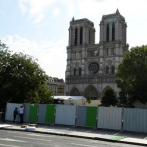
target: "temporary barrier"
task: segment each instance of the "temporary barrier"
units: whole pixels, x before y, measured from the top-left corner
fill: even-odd
[[[38,109],[38,105],[36,104],[30,104],[29,118],[29,122],[33,122],[33,123],[37,122],[37,117]]]
[[[142,132],[147,132],[147,109],[140,109],[128,108],[124,108],[123,124],[123,130],[129,131]]]
[[[92,107],[88,106],[87,108],[86,121],[86,126],[91,127],[96,127],[97,123],[96,124],[97,112],[97,107]]]
[[[54,124],[55,118],[55,105],[46,105],[46,115],[45,122],[50,124]]]
[[[34,104],[25,104],[24,109],[24,122],[29,122],[34,123],[38,122],[39,123],[59,124],[68,125],[75,125],[75,121],[76,122],[76,126],[84,126],[101,128],[106,129],[122,130],[121,129],[128,131],[143,132],[147,132],[147,109],[124,108],[108,107],[98,107],[87,106],[83,106],[63,105],[56,105],[38,104],[40,105]],[[24,104],[7,103],[6,113],[5,118],[6,120],[13,121],[13,113],[15,108],[17,107],[18,109],[18,113],[19,113],[19,108]],[[16,116],[16,121],[20,121],[19,114]],[[122,121],[123,123],[123,129],[122,126]],[[76,113],[77,115],[77,120],[76,117]],[[38,113],[38,117],[37,119],[37,115]],[[98,117],[98,122],[97,120]]]
[[[46,106],[48,105],[44,104],[39,104],[38,113],[38,123],[45,123],[46,113]]]
[[[117,130],[121,130],[122,126],[122,108],[110,107],[98,107],[98,125],[97,123],[98,128],[111,129]]]
[[[76,125],[79,126],[86,126],[86,119],[87,107],[85,106],[77,106],[77,120]]]
[[[70,105],[56,105],[56,113],[55,124],[60,124],[71,125],[75,125],[76,110],[76,106]]]
[[[22,107],[22,104],[11,103],[7,103],[6,112],[5,116],[5,120],[13,121],[14,117],[13,115],[15,107],[16,108],[17,108],[18,113],[19,113],[19,109],[21,105]],[[14,121],[20,121],[20,119],[19,114],[16,116],[16,120]]]
[[[30,108],[30,104],[25,104],[24,108],[24,112],[23,121],[25,122],[29,122],[29,114]]]

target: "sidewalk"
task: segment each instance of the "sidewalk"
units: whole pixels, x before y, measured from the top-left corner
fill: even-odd
[[[130,144],[147,146],[147,134],[135,133],[126,132],[122,132],[116,131],[90,128],[81,127],[69,126],[50,125],[43,124],[45,125],[38,125],[38,129],[37,127],[33,132],[40,133],[57,135],[61,135],[73,137],[77,137],[91,139],[109,141],[114,142],[125,143]],[[25,128],[21,128],[21,124],[9,122],[4,122],[6,123],[0,122],[0,129],[10,130],[19,131],[26,131]]]

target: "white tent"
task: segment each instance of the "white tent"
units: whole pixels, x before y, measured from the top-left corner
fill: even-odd
[[[86,99],[85,97],[81,96],[53,96],[54,98],[54,100],[59,100],[59,101],[63,100],[65,102],[62,102],[66,105],[85,105]]]
[[[86,100],[86,98],[82,96],[54,96],[53,95],[54,99],[67,100]]]
[[[85,105],[90,106],[88,105],[93,106],[97,106],[101,104],[101,101],[99,100],[92,100],[90,104],[89,105],[86,101],[86,98],[82,96],[53,96],[54,100],[59,101],[57,100],[62,101],[63,101],[64,105]]]

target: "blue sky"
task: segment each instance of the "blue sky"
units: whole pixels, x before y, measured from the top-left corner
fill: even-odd
[[[39,63],[49,76],[61,78],[65,79],[66,61],[67,56],[66,53],[66,47],[68,44],[68,33],[69,23],[73,16],[76,19],[87,18],[94,22],[96,30],[96,43],[99,43],[99,25],[102,15],[110,14],[115,12],[118,7],[120,12],[125,18],[128,26],[127,31],[127,41],[130,46],[131,47],[139,45],[147,44],[147,10],[146,8],[147,4],[146,0],[107,0],[0,0],[0,40],[5,43],[6,43],[10,50],[18,52],[23,52],[33,56],[39,60]]]

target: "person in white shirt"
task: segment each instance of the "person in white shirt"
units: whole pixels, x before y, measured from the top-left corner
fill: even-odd
[[[20,119],[20,123],[23,123],[23,120],[24,108],[22,105],[19,109]]]

